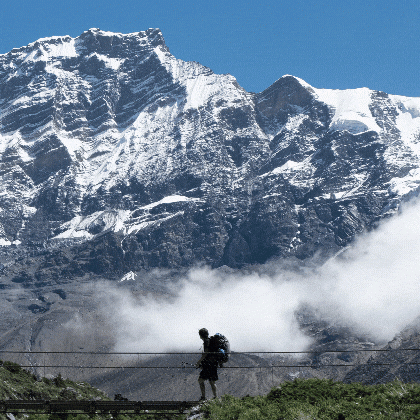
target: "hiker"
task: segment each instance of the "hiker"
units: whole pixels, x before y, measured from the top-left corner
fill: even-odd
[[[209,352],[209,346],[210,342],[209,333],[206,328],[199,329],[199,335],[203,342],[203,353],[200,359],[196,364],[196,367],[202,369],[199,376],[198,380],[201,392],[201,396],[200,401],[206,400],[205,393],[205,380],[208,380],[210,384],[214,398],[217,398],[217,392],[216,381],[218,380],[218,376],[217,372],[218,364],[217,357]]]

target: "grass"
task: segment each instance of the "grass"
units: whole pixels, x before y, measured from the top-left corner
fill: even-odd
[[[61,377],[61,375],[51,379],[45,378],[37,378],[36,376],[24,369],[18,364],[7,361],[0,361],[0,400],[16,399],[31,400],[84,400],[109,399],[104,393],[86,383],[72,381]],[[51,414],[15,414],[15,419],[40,420],[60,420],[57,415]],[[82,420],[91,420],[88,415],[80,414],[82,415],[69,415],[67,419]],[[7,420],[6,414],[0,414],[0,420]]]
[[[41,378],[39,379],[35,376],[15,363],[6,361],[6,362],[0,361],[0,400],[11,399],[51,400],[52,399],[64,400],[103,399],[109,399],[104,393],[86,383],[77,383],[68,379],[64,379],[59,375],[53,379]]]
[[[213,420],[351,420],[373,419],[377,420],[388,419],[420,419],[420,384],[404,384],[398,381],[381,385],[345,384],[324,379],[297,379],[294,381],[286,382],[275,388],[266,396],[236,398],[226,394],[221,399],[208,401],[202,408],[205,413],[206,418]]]
[[[111,400],[106,394],[84,382],[76,382],[63,378],[60,374],[53,378],[38,378],[34,375],[15,363],[6,361],[4,362],[0,360],[0,400],[16,399],[31,400]],[[134,420],[147,419],[151,420],[155,419],[170,418],[174,420],[187,418],[182,414],[173,414],[168,417],[163,417],[157,414],[151,412],[147,414],[118,414],[114,415],[108,414],[70,414],[66,415],[50,414],[26,414],[22,413],[14,414],[15,420],[123,420]],[[0,420],[8,420],[5,413],[0,413]]]

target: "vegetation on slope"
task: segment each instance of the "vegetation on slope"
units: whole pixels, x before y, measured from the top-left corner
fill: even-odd
[[[4,362],[0,361],[0,400],[73,400],[111,400],[106,394],[84,382],[76,382],[63,378],[59,375],[53,378],[38,378],[17,364],[12,362]],[[152,411],[147,413],[131,414],[104,413],[96,414],[88,413],[90,414],[36,414],[14,413],[13,417],[0,412],[0,420],[9,420],[14,418],[18,420],[107,420],[115,419],[120,420],[160,419],[163,418]],[[174,413],[169,417],[172,419],[185,419],[186,415]]]
[[[39,400],[74,400],[109,399],[104,393],[86,383],[77,383],[68,379],[64,379],[59,375],[53,379],[43,378],[38,379],[37,377],[24,369],[19,365],[9,361],[4,362],[0,361],[0,400],[16,399]]]
[[[62,378],[61,375],[51,379],[47,378],[37,378],[36,376],[24,369],[18,364],[7,361],[0,361],[0,400],[20,399],[25,400],[106,400],[110,399],[102,392],[86,383],[79,382],[77,383],[67,379]],[[31,420],[37,420],[58,419],[57,415],[51,414],[31,414],[29,415],[20,414],[13,416],[16,418],[28,418]],[[89,416],[85,415],[69,416],[69,418],[74,418],[80,420],[88,420]],[[0,417],[1,420],[12,418],[3,413]]]
[[[379,385],[363,385],[359,383],[348,384],[322,379],[297,379],[290,382],[286,382],[275,388],[266,396],[237,398],[227,395],[219,399],[209,401],[202,408],[206,418],[213,420],[337,420],[353,420],[368,419],[383,420],[392,418],[405,419],[420,419],[420,384],[404,384],[398,381]]]

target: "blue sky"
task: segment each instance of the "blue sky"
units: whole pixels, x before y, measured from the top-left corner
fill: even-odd
[[[246,90],[256,92],[262,91],[284,74],[291,74],[299,77],[315,87],[341,89],[364,87],[407,96],[420,96],[420,41],[420,0],[343,1],[321,0],[279,0],[271,1],[241,0],[151,0],[147,1],[121,0],[15,0],[2,3],[0,17],[0,55],[41,38],[56,35],[68,35],[75,37],[92,27],[114,32],[129,33],[157,27],[161,29],[170,50],[178,59],[197,61],[211,68],[215,73],[231,73]]]

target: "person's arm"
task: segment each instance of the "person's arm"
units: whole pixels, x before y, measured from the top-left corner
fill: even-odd
[[[203,352],[202,356],[201,357],[197,363],[196,362],[196,367],[199,368],[201,364],[201,363],[204,359],[206,357],[206,353]]]
[[[203,352],[201,357],[197,363],[196,362],[196,367],[199,368],[201,364],[202,361],[206,358],[208,351],[207,347],[208,347],[204,341],[203,343]]]

